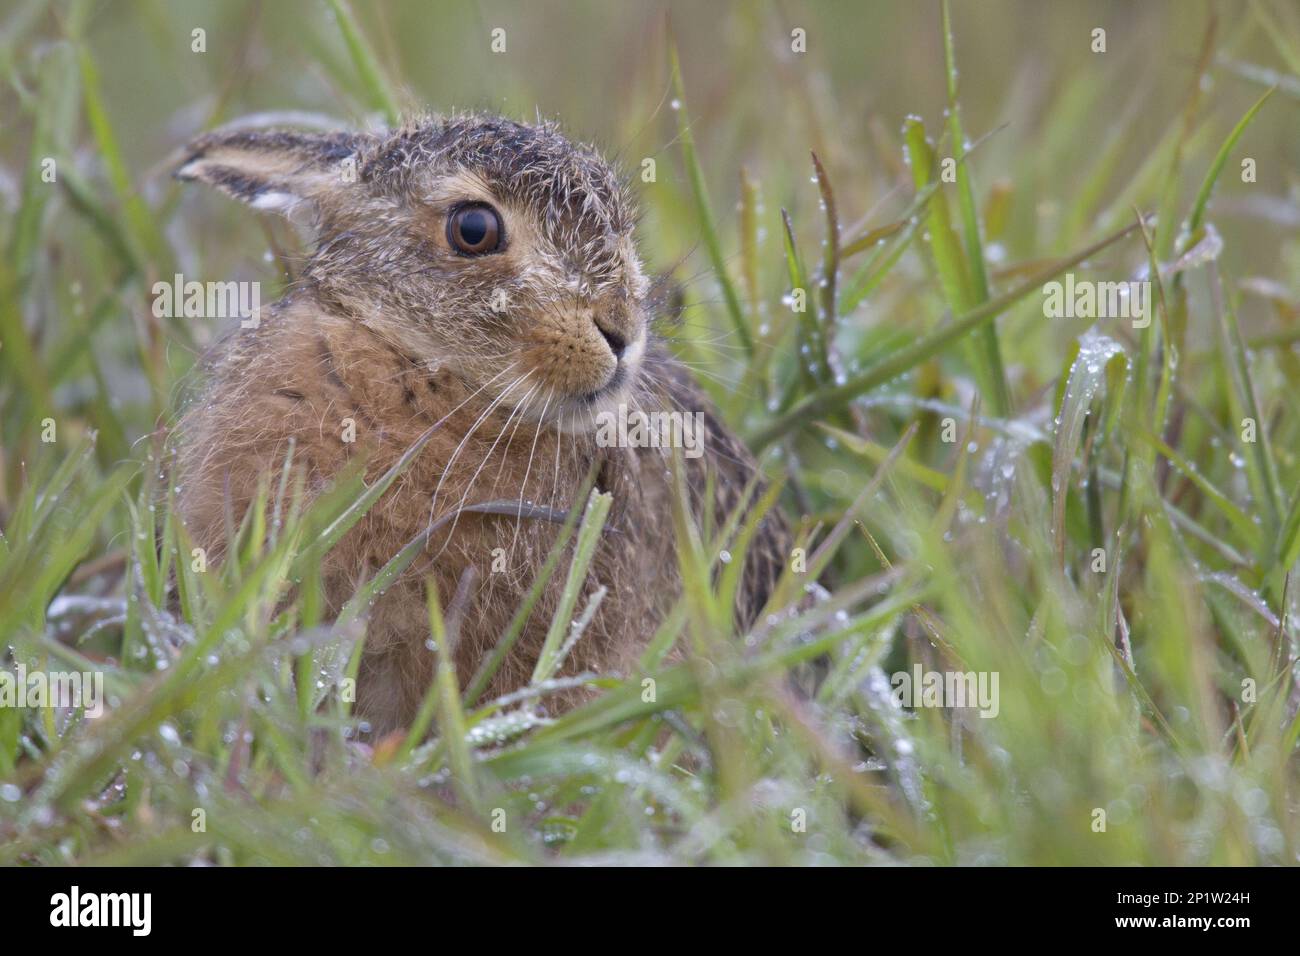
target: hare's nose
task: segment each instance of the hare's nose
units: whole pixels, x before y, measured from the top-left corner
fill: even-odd
[[[609,346],[616,360],[622,357],[626,349],[627,343],[625,338],[617,332],[606,329],[598,322],[595,323],[597,329]]]

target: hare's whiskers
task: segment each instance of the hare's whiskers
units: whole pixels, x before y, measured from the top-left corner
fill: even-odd
[[[562,407],[560,427],[556,428],[556,452],[554,468],[554,479],[552,492],[550,498],[550,506],[554,509],[558,496],[560,472],[561,451],[566,430],[566,424],[564,420],[564,415],[572,410]]]
[[[527,405],[533,395],[542,388],[543,383],[539,382],[518,402],[516,410],[521,412],[503,452],[503,457],[492,486],[492,495],[494,496],[505,467],[509,460],[509,452],[514,443],[514,439],[520,426],[526,418]],[[506,425],[508,428],[509,422],[508,418]],[[512,412],[511,418],[515,417]]]
[[[463,436],[444,467],[430,502],[428,525],[433,526],[438,497],[442,486],[468,441],[490,414],[501,404],[512,389],[526,378],[528,373],[512,381],[496,398],[494,398],[488,405]]]
[[[555,393],[554,384],[548,390],[545,402],[539,415],[534,439],[531,446],[529,457],[520,490],[521,501],[526,499],[528,481],[541,431],[546,423],[546,415]],[[512,554],[516,544],[522,520],[522,509],[517,516],[515,531],[512,537],[511,548]]]
[[[471,477],[461,498],[455,508],[451,525],[442,549],[445,549],[455,531],[467,500],[476,483],[478,477],[506,433],[512,419],[521,412],[528,398],[540,387],[540,383],[533,386],[515,406],[488,451]],[[525,380],[531,375],[530,371],[521,378],[520,382]]]

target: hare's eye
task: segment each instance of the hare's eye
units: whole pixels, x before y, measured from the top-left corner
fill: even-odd
[[[497,251],[500,247],[504,230],[498,213],[488,204],[475,203],[461,206],[453,211],[448,220],[447,231],[448,241],[454,250],[465,255],[481,255]]]

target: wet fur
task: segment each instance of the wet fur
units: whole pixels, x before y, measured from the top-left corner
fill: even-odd
[[[633,408],[706,412],[705,456],[686,463],[692,511],[724,517],[736,506],[756,467],[689,375],[648,328],[653,304],[631,238],[636,215],[621,184],[594,151],[571,144],[553,128],[473,116],[421,121],[386,137],[273,133],[212,134],[193,143],[179,172],[255,204],[309,203],[317,220],[319,245],[297,287],[264,314],[259,328],[234,332],[208,359],[203,390],[180,421],[178,449],[181,514],[195,543],[219,560],[227,535],[227,511],[239,519],[269,475],[275,481],[291,442],[309,496],[323,491],[351,456],[364,455],[367,482],[384,473],[432,424],[441,423],[409,469],[325,558],[324,586],[331,615],[397,551],[443,516],[456,516],[431,538],[420,559],[374,604],[358,685],[357,711],[377,733],[409,724],[433,677],[424,582],[431,577],[446,608],[467,566],[479,572],[454,653],[462,686],[496,644],[556,539],[558,525],[542,520],[462,512],[461,507],[491,500],[524,500],[565,510],[594,462],[614,504],[579,607],[600,584],[609,594],[562,670],[633,673],[646,642],[680,591],[671,520],[670,462],[660,449],[599,448],[575,396],[608,374],[612,359],[593,321],[644,337],[643,353],[617,397]],[[483,195],[511,212],[512,255],[458,262],[445,254],[441,216],[457,197]],[[759,611],[789,549],[789,533],[778,514],[766,518],[746,566],[738,610],[745,620]],[[527,684],[562,588],[567,555],[487,693],[502,694]],[[361,188],[339,188],[331,165],[352,156],[357,161]],[[489,290],[508,288],[513,308],[506,317],[484,306]],[[584,691],[548,699],[553,710],[584,698]],[[493,550],[505,550],[507,570],[493,574]],[[356,443],[344,443],[342,421],[356,421]],[[538,377],[502,391],[523,369]]]

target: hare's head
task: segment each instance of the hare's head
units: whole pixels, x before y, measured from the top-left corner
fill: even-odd
[[[530,125],[484,115],[462,115],[410,124],[389,134],[316,134],[245,129],[207,134],[191,144],[175,175],[184,180],[202,180],[260,209],[309,211],[318,240],[302,279],[325,306],[349,313],[431,368],[448,368],[485,396],[569,428],[585,428],[599,409],[617,403],[638,374],[646,348],[648,284],[634,246],[635,211],[619,179],[594,149],[569,142],[551,124]]]

